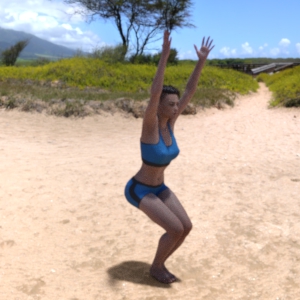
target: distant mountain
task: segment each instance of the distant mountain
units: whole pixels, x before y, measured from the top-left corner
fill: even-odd
[[[73,56],[76,51],[63,46],[57,45],[37,37],[31,34],[20,31],[17,31],[9,29],[5,29],[0,27],[0,54],[4,50],[10,47],[16,43],[21,40],[29,39],[29,43],[26,47],[21,53],[19,57],[26,59],[34,59],[42,56],[55,59],[56,58],[69,57]]]

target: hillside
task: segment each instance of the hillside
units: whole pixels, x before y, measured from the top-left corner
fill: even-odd
[[[19,31],[9,29],[5,29],[0,27],[0,52],[12,46],[17,42],[21,40],[29,39],[30,40],[28,45],[23,51],[20,56],[20,58],[29,59],[34,59],[40,56],[44,56],[52,58],[69,57],[74,55],[75,51],[66,47],[55,44],[42,39],[35,36],[31,34]]]

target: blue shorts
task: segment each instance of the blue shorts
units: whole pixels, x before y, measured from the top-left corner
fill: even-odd
[[[169,188],[163,183],[161,185],[155,186],[147,185],[142,183],[138,181],[134,178],[133,178],[128,181],[128,182],[125,188],[125,196],[129,203],[138,208],[139,208],[140,201],[141,201],[144,196],[151,193],[157,196],[163,191]]]

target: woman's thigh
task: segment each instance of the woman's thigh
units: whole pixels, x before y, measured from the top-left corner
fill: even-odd
[[[184,229],[183,225],[180,220],[177,216],[163,201],[153,194],[148,194],[144,196],[140,203],[139,208],[142,211],[153,221],[163,228],[169,233],[179,234],[183,233]]]
[[[183,225],[185,230],[189,230],[192,228],[192,224],[190,219],[187,213],[180,202],[177,197],[172,190],[168,188],[159,194],[158,196],[161,200],[177,217],[181,222]]]

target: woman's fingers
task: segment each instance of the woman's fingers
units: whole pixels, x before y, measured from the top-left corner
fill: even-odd
[[[200,50],[203,47],[208,48],[210,52],[214,47],[214,45],[212,48],[213,39],[211,40],[209,36],[206,40],[205,37],[203,37],[201,46]],[[198,50],[195,46],[196,51]]]
[[[204,36],[202,40],[201,48],[198,50],[197,46],[194,43],[194,47],[199,58],[201,54],[207,56],[209,53],[214,47],[214,44],[212,47],[213,39],[210,39],[210,35],[206,40]]]
[[[208,39],[206,41],[205,46],[208,47],[208,42],[209,44],[210,37],[208,37]]]
[[[214,48],[214,44],[212,47],[213,39],[210,40],[210,37],[208,37],[205,43],[205,46],[203,45],[205,47],[210,51]]]

